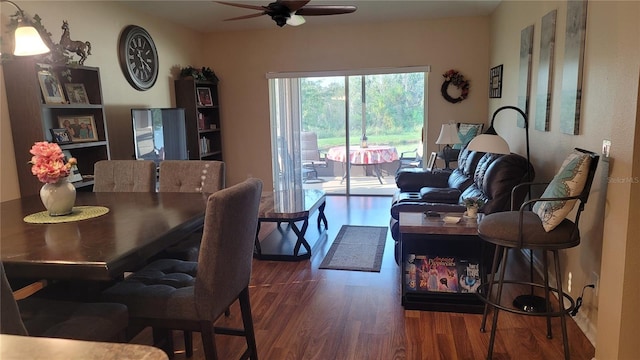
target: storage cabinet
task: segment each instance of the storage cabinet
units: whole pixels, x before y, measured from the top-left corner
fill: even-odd
[[[439,218],[429,218],[421,213],[400,213],[400,246],[402,273],[402,305],[409,310],[423,310],[453,312],[482,313],[485,304],[478,298],[476,291],[486,278],[486,263],[491,263],[492,257],[484,243],[477,235],[477,221],[465,219],[453,225],[444,224]]]
[[[83,66],[54,66],[38,63],[31,59],[21,59],[3,62],[3,68],[14,146],[21,196],[38,194],[42,184],[31,173],[31,167],[28,163],[31,158],[29,151],[34,143],[40,141],[53,141],[50,129],[61,128],[60,118],[77,119],[92,125],[85,133],[91,134],[89,139],[72,138],[72,142],[59,146],[78,159],[78,170],[83,177],[81,181],[73,182],[77,189],[91,190],[93,183],[93,166],[96,161],[110,159],[110,154],[101,88],[100,73],[98,68]],[[55,95],[60,97],[63,102],[57,103],[46,103],[43,91],[47,85],[54,85]],[[59,85],[45,83],[41,71],[48,71],[58,81]],[[84,92],[69,94],[66,84],[83,84],[75,88],[84,88]],[[83,103],[69,103],[70,97]],[[91,118],[93,122],[87,122]]]
[[[175,83],[176,106],[185,109],[185,115],[187,138],[187,146],[190,160],[223,160],[218,93],[217,82],[207,81],[198,81],[191,79],[177,79]]]

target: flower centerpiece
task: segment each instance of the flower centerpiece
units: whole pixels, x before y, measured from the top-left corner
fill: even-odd
[[[77,164],[77,159],[71,158],[65,162],[65,157],[61,149],[58,144],[44,141],[35,143],[30,150],[32,157],[30,162],[32,174],[38,178],[44,184],[40,191],[41,200],[51,216],[67,215],[71,213],[75,202],[76,193],[75,188],[72,184],[68,182],[68,176],[71,172],[72,166]]]
[[[478,209],[484,205],[485,204],[485,200],[481,198],[475,197],[468,197],[470,198],[465,198],[464,197],[463,202],[467,209],[466,215],[471,218],[476,218],[477,216]]]

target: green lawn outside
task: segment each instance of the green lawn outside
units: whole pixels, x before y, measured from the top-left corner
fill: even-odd
[[[378,135],[367,136],[368,140],[366,141],[371,145],[386,145],[395,146],[399,154],[405,151],[412,151],[420,146],[420,139],[414,134],[398,134],[394,135]],[[318,138],[318,146],[321,151],[324,152],[328,151],[331,147],[344,145],[344,137],[334,137],[330,138]],[[350,139],[350,144],[355,145],[360,144],[360,137],[352,137]]]

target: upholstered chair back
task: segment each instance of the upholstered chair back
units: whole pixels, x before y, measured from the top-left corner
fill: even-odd
[[[227,308],[249,284],[251,273],[255,235],[258,217],[258,210],[262,189],[262,182],[258,179],[251,178],[239,184],[214,193],[208,199],[202,239],[198,261],[198,271],[194,291],[196,307],[199,316],[203,319],[215,319],[223,313]]]
[[[527,159],[517,154],[502,155],[486,153],[477,166],[474,178],[474,183],[465,190],[460,197],[460,201],[465,198],[474,197],[479,197],[485,200],[486,204],[482,207],[482,211],[486,214],[502,211],[508,211],[511,207],[511,202],[512,190],[516,185],[528,181],[528,174],[531,180],[536,176],[533,168],[529,163],[529,175],[527,172]],[[522,203],[523,197],[519,199],[515,199],[516,203]],[[524,196],[524,194],[516,194],[520,196]]]
[[[103,160],[94,163],[94,192],[155,192],[156,188],[156,167],[154,162],[149,160]]]
[[[5,273],[4,266],[0,263],[1,282],[0,291],[0,333],[4,334],[28,336],[28,333],[21,318],[19,309],[15,299],[14,299],[12,290]]]
[[[176,160],[163,160],[159,166],[159,192],[194,192],[213,193],[222,189],[225,187],[225,163],[221,161]]]

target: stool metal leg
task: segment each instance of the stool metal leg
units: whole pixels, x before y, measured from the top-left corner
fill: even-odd
[[[493,286],[492,285],[494,281],[496,272],[497,272],[498,262],[500,251],[502,247],[496,245],[494,253],[494,257],[492,262],[491,271],[487,288],[486,299],[481,326],[480,331],[484,333],[485,332],[486,322],[489,306],[489,301],[491,301],[492,290]]]
[[[501,299],[503,287],[505,272],[507,264],[509,247],[504,247],[503,254],[503,263],[501,267],[499,278],[498,286],[495,303],[499,306],[501,303]],[[494,311],[491,332],[488,351],[487,360],[491,360],[495,339],[498,318],[499,308],[500,307],[494,306]]]
[[[564,306],[564,294],[562,286],[562,275],[560,271],[560,265],[558,253],[558,250],[552,250],[554,258],[558,292],[558,299],[560,316],[563,341],[565,360],[569,360],[570,358],[566,319],[566,312]]]
[[[551,317],[550,313],[552,312],[552,308],[550,305],[550,291],[548,273],[548,254],[547,250],[543,250],[543,274],[544,282],[545,300],[546,312],[549,314],[546,316],[547,322],[547,338],[550,339],[552,338],[551,321]]]

